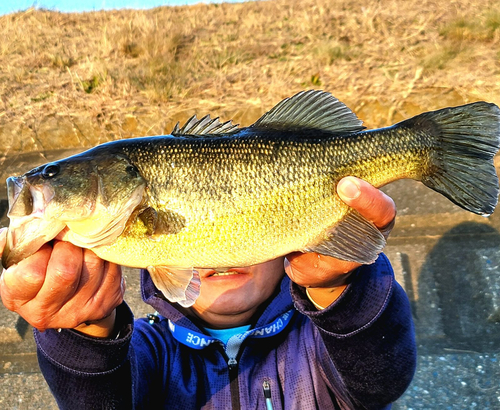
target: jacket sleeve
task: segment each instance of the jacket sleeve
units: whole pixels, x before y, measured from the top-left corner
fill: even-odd
[[[121,330],[118,338],[114,340],[96,339],[85,336],[72,330],[48,330],[44,332],[34,331],[40,368],[57,402],[60,409],[132,409],[132,397],[130,361],[128,355],[132,332],[133,314],[124,302],[117,309],[117,324]]]
[[[371,409],[382,409],[402,395],[413,378],[416,366],[416,349],[415,336],[409,301],[403,289],[395,280],[392,268],[386,256],[382,254],[374,264],[360,267],[354,274],[354,278],[338,299],[326,309],[318,311],[307,298],[304,289],[292,283],[292,294],[296,306],[299,311],[309,317],[318,330],[334,366],[335,373],[339,375],[350,400],[356,404],[356,408]]]

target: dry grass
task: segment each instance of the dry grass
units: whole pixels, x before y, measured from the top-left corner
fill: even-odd
[[[484,99],[500,104],[500,7],[496,1],[408,1],[274,0],[265,2],[177,7],[164,7],[146,11],[119,11],[72,14],[32,10],[0,17],[0,138],[5,152],[52,149],[64,146],[88,146],[114,138],[167,133],[178,120],[183,121],[194,113],[208,113],[248,125],[281,99],[304,89],[321,88],[329,91],[349,105],[370,127],[383,126],[422,111]]]

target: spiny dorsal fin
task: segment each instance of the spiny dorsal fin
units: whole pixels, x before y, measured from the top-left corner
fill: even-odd
[[[261,117],[252,127],[284,130],[305,128],[310,129],[317,129],[337,133],[351,133],[360,131],[364,129],[362,123],[350,109],[337,99],[327,92],[315,90],[305,92],[301,92],[290,98],[285,99],[279,103],[272,109]]]
[[[218,117],[212,120],[209,115],[204,116],[202,119],[198,120],[195,114],[187,122],[182,128],[179,127],[179,123],[177,123],[171,133],[173,136],[191,136],[193,137],[206,135],[229,134],[237,130],[239,125],[233,125],[231,121],[223,123],[220,122]]]

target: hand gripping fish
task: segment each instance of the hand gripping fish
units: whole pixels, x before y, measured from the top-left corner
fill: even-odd
[[[330,94],[322,91],[307,91],[284,100],[249,127],[243,128],[207,116],[198,121],[195,115],[181,129],[177,123],[171,135],[119,140],[103,144],[77,155],[38,167],[19,177],[7,179],[10,226],[2,263],[7,268],[32,254],[66,228],[68,232],[66,239],[78,246],[92,249],[100,258],[126,266],[147,268],[155,284],[170,301],[191,306],[199,294],[200,280],[195,267],[223,268],[253,265],[296,251],[315,252],[361,263],[372,263],[385,246],[385,239],[376,227],[342,202],[336,193],[335,186],[343,176],[354,175],[378,187],[400,178],[413,178],[445,196],[464,209],[482,215],[491,214],[497,204],[498,179],[492,160],[500,145],[500,110],[495,104],[481,102],[424,113],[387,128],[366,131],[354,113]]]

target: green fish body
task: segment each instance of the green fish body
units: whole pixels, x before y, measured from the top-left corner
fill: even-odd
[[[3,257],[3,266],[10,266],[31,254],[65,228],[70,229],[66,239],[79,246],[89,248],[102,258],[122,265],[148,269],[156,285],[169,300],[190,307],[199,293],[199,279],[195,268],[222,268],[254,265],[296,251],[314,252],[362,263],[372,263],[385,246],[385,239],[376,227],[342,202],[336,193],[336,185],[341,178],[352,174],[378,187],[398,179],[412,178],[443,194],[456,204],[476,214],[490,215],[497,204],[498,180],[492,160],[500,146],[500,111],[496,105],[482,102],[425,113],[387,128],[367,131],[352,111],[328,93],[310,90],[285,99],[250,127],[242,128],[205,117],[198,121],[195,116],[182,128],[176,126],[171,135],[120,140],[104,144],[77,155],[36,168],[21,177],[8,178],[10,223],[8,245]]]

